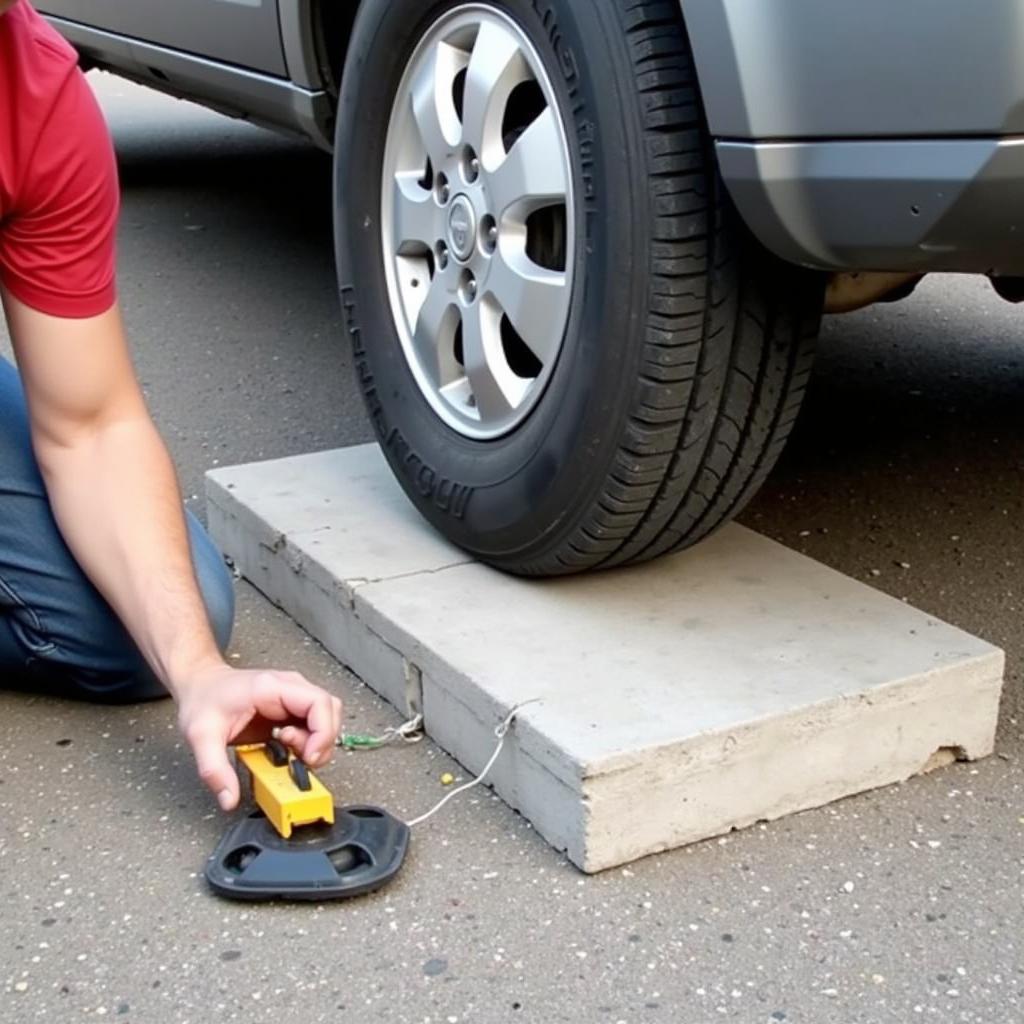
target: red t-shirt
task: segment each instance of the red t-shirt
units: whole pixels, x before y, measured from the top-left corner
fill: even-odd
[[[84,318],[106,312],[115,302],[114,271],[114,243],[119,201],[116,167],[109,134],[93,93],[78,68],[75,51],[23,0],[0,16],[0,281],[15,297],[36,310],[59,317]]]

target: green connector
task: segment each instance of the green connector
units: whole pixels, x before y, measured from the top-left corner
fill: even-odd
[[[380,738],[364,734],[342,734],[337,744],[347,750],[370,750],[378,748],[384,745]]]

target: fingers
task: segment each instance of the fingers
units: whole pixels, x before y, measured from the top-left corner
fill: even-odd
[[[317,750],[313,732],[298,725],[287,725],[275,731],[275,735],[299,757],[312,767],[322,767],[330,761],[333,754],[334,741],[324,750]],[[332,719],[331,732],[336,740],[341,731],[342,721],[342,703],[337,697],[331,697],[331,711]]]
[[[341,700],[335,696],[330,696],[331,720],[332,720],[331,731],[331,738],[329,746],[322,752],[320,762],[321,766],[329,762],[333,755],[336,742],[342,730],[343,708]]]
[[[222,730],[213,725],[198,724],[190,726],[186,731],[186,738],[192,749],[196,762],[199,776],[215,795],[222,810],[229,811],[235,808],[239,801],[239,781],[229,759],[226,748],[226,738]]]
[[[298,756],[302,756],[311,734],[304,728],[292,725],[282,727],[279,731],[275,730],[278,739]]]
[[[342,708],[340,700],[295,673],[264,673],[258,678],[255,690],[256,710],[265,718],[273,721],[296,720],[305,723],[305,728],[292,724],[282,729],[281,739],[294,750],[312,767],[321,766],[329,761],[341,726]]]

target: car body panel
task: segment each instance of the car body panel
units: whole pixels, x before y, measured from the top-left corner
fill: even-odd
[[[696,61],[704,104],[723,179],[744,222],[767,248],[791,262],[826,270],[955,270],[1024,276],[1024,250],[1017,237],[1024,223],[1024,92],[1024,0],[987,0],[983,5],[947,0],[680,0]],[[357,5],[360,0],[75,0],[38,0],[38,6],[92,61],[161,89],[264,124],[299,132],[326,149],[331,147],[333,102],[323,75],[314,32],[321,3]]]
[[[979,6],[958,0],[771,0],[681,0],[722,175],[745,223],[766,247],[789,261],[829,270],[950,270],[1024,275],[1024,151],[1017,136],[1024,133],[1024,1],[988,0]]]
[[[1024,132],[1024,3],[1019,0],[987,0],[983,3],[946,0],[681,0],[699,73],[710,130],[718,138],[754,140],[914,137],[999,136]]]
[[[37,5],[43,13],[155,45],[274,75],[285,76],[287,72],[281,41],[276,0],[117,0],[43,0]]]
[[[81,17],[95,0],[44,0],[37,7],[78,50],[87,61],[178,97],[194,100],[231,115],[276,129],[300,134],[324,149],[332,148],[333,107],[330,98],[322,88],[303,85],[284,74],[274,75],[124,35],[78,20],[70,20],[53,13],[58,7]],[[311,0],[281,0],[281,16],[290,31],[284,32],[275,23],[274,34],[293,65],[303,72],[294,76],[301,81],[315,81],[317,70],[312,42],[307,35],[292,30],[301,22],[305,10],[305,25],[310,23]]]

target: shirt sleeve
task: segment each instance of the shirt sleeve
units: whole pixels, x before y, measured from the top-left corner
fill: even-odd
[[[62,318],[86,318],[106,312],[115,302],[115,239],[119,206],[117,168],[109,133],[93,92],[80,71],[73,69],[62,87],[25,166],[15,204],[0,228],[0,281],[17,298],[36,310]]]

